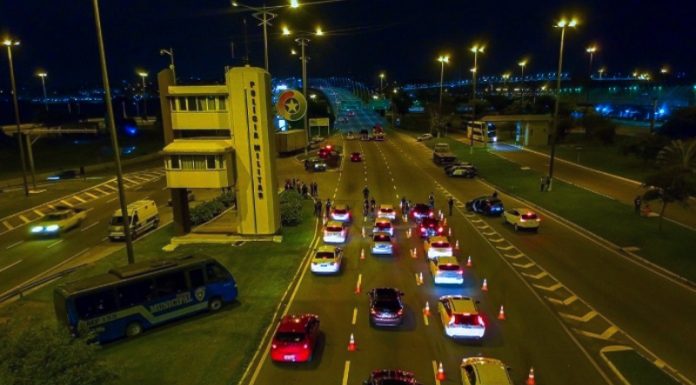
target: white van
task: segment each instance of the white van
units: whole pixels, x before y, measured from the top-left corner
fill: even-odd
[[[139,200],[128,205],[127,207],[129,224],[132,237],[134,239],[146,232],[158,227],[160,219],[157,204],[152,200]],[[123,218],[121,210],[117,209],[114,213],[111,219],[109,229],[109,237],[111,241],[125,239],[125,235],[123,227]]]

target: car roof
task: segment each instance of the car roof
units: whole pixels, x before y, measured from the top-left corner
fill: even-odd
[[[319,247],[318,247],[316,251],[319,252],[328,252],[332,253],[334,252],[336,248],[335,246],[327,245],[323,245]]]
[[[479,384],[485,385],[488,384],[494,384],[499,385],[512,384],[506,367],[501,361],[489,358],[471,358],[462,360],[462,366],[467,365],[471,365],[475,369]]]
[[[341,210],[347,210],[348,208],[347,204],[342,204],[343,203],[339,204],[335,204],[333,207],[334,210],[338,209]]]
[[[459,265],[459,263],[456,257],[450,256],[442,256],[434,259],[439,267],[439,265],[445,265],[449,264],[454,265]]]
[[[399,295],[400,291],[398,288],[384,287],[380,288],[375,288],[371,290],[372,291],[370,292],[379,297],[395,297]]]
[[[441,242],[445,242],[449,243],[447,237],[443,236],[433,236],[435,237],[431,237],[429,241],[432,245],[432,243]]]
[[[343,227],[343,223],[339,221],[328,221],[326,225],[328,227]]]
[[[278,332],[304,332],[305,327],[308,321],[318,316],[310,314],[305,314],[301,315],[287,315],[283,317],[280,321],[278,328]]]

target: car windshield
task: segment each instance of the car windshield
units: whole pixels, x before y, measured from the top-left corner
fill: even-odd
[[[111,218],[111,220],[110,224],[113,225],[123,225],[123,217],[121,216],[115,216]],[[129,215],[128,219],[130,223],[131,220],[131,217]]]
[[[318,252],[315,257],[317,259],[332,259],[334,258],[334,254],[330,252]]]
[[[327,229],[327,231],[334,232],[338,232],[342,231],[342,227],[338,226],[328,226]]]
[[[459,270],[459,266],[455,264],[443,264],[438,266],[439,270],[446,271],[455,271]]]
[[[303,342],[305,339],[305,335],[304,333],[296,332],[278,332],[275,337],[277,341],[294,343]]]
[[[478,315],[474,314],[454,314],[452,323],[462,325],[477,325],[482,324],[482,320],[481,319]]]
[[[397,311],[401,309],[399,302],[394,299],[378,299],[374,304],[374,308],[377,309],[385,311]]]
[[[390,241],[390,237],[391,236],[379,234],[381,235],[375,235],[374,237],[374,241],[379,242],[388,242]]]
[[[450,244],[447,242],[435,242],[431,245],[434,247],[439,248],[446,248],[450,247]]]

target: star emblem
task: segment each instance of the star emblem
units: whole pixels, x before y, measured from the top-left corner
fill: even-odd
[[[295,113],[298,111],[299,107],[299,103],[294,99],[289,99],[287,103],[286,101],[285,107],[287,112],[288,111],[290,113]]]

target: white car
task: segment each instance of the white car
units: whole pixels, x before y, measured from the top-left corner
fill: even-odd
[[[509,375],[508,370],[504,363],[497,359],[481,357],[470,357],[463,359],[460,366],[462,381],[463,385],[514,385]]]
[[[335,221],[346,222],[351,222],[351,215],[349,206],[344,204],[336,204],[331,211],[330,215],[331,219]]]
[[[338,247],[326,245],[321,245],[316,251],[311,262],[311,272],[318,274],[328,274],[337,273],[340,271],[343,257],[343,250]]]
[[[329,221],[326,225],[324,232],[323,239],[325,243],[342,243],[346,242],[347,236],[347,228],[345,228],[342,222],[336,221]]]
[[[393,221],[396,219],[396,212],[394,209],[393,205],[389,204],[380,204],[378,210],[377,217],[380,218],[387,218]]]
[[[439,257],[453,256],[453,250],[451,245],[448,240],[446,236],[434,236],[424,242],[424,248],[428,259]]]
[[[390,234],[389,235],[393,237],[394,235],[394,228],[392,225],[391,221],[387,218],[377,218],[374,225],[373,230],[373,235],[374,233],[383,232]]]
[[[482,339],[485,333],[486,327],[482,317],[479,312],[475,301],[469,297],[464,297],[460,295],[447,295],[439,298],[438,305],[438,310],[446,335],[453,338],[469,338]]]
[[[415,139],[418,141],[424,141],[429,140],[433,138],[432,134],[427,133],[425,134],[420,135]]]
[[[536,231],[538,231],[540,224],[540,219],[538,215],[529,209],[525,208],[515,208],[504,211],[504,216],[505,222],[510,223],[514,228],[516,232],[520,229],[530,229]]]
[[[376,254],[393,255],[393,246],[392,242],[391,237],[388,233],[382,232],[377,233],[373,234],[373,239],[371,251],[372,254]]]
[[[437,257],[429,260],[429,267],[435,284],[454,284],[459,285],[463,284],[463,272],[456,258],[451,256],[449,257]]]

